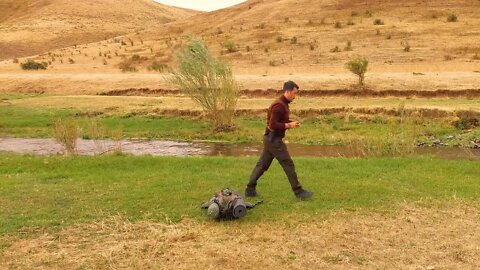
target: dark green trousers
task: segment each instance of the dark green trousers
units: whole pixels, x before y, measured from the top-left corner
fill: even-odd
[[[257,184],[258,179],[262,176],[264,172],[268,170],[274,158],[279,162],[288,178],[292,189],[294,192],[302,189],[297,177],[294,164],[292,160],[285,144],[281,137],[273,137],[265,135],[263,140],[264,148],[261,156],[255,167],[252,172],[249,182],[247,186],[251,188],[255,188]]]

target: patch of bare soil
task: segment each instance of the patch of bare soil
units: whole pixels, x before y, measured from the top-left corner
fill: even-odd
[[[334,90],[302,90],[301,93],[303,97],[335,97],[339,96],[358,97],[414,97],[429,98],[450,97],[455,98],[462,97],[473,98],[480,97],[480,89],[448,90],[444,89],[436,90],[376,90],[366,89],[362,90],[350,89],[338,89]],[[118,89],[99,93],[99,95],[114,96],[162,96],[181,95],[180,91],[176,90],[141,88],[132,88],[128,89]],[[244,89],[246,90],[241,90],[240,95],[247,97],[275,97],[281,95],[282,91],[274,89]]]
[[[224,223],[185,220],[178,224],[160,223],[145,221],[133,223],[121,217],[114,217],[101,222],[73,226],[56,233],[46,233],[36,237],[19,238],[11,236],[1,239],[4,244],[0,246],[0,269],[145,269],[149,268],[170,269],[317,269],[480,269],[480,219],[478,209],[458,202],[447,205],[438,205],[434,207],[424,207],[417,205],[403,205],[392,213],[374,213],[366,214],[337,212],[327,217],[312,217],[310,221],[302,222],[292,220],[273,223],[228,222]]]

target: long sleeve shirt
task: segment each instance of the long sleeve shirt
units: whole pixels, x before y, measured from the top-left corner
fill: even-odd
[[[282,138],[285,136],[285,130],[286,132],[285,124],[291,122],[289,118],[289,103],[291,102],[282,95],[281,97],[274,101],[268,110],[267,117],[267,126],[265,134],[268,134],[273,131],[277,134],[276,135]]]

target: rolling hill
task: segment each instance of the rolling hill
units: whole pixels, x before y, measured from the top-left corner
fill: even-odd
[[[85,44],[116,36],[139,31],[153,25],[160,25],[190,16],[197,13],[196,11],[181,9],[164,5],[148,0],[84,0],[80,1],[58,0],[1,0],[0,5],[0,60],[9,58],[33,55],[56,49],[78,44]]]

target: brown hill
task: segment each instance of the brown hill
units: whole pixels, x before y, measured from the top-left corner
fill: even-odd
[[[93,43],[56,49],[36,56],[31,50],[28,57],[0,62],[0,91],[18,90],[62,93],[68,91],[75,93],[94,93],[109,89],[146,88],[172,88],[158,72],[175,65],[174,54],[183,45],[191,34],[203,37],[213,52],[232,64],[237,77],[245,89],[276,88],[288,77],[299,82],[304,89],[344,89],[356,82],[356,77],[345,68],[345,62],[356,55],[365,56],[370,62],[366,82],[371,89],[396,90],[477,89],[480,81],[480,0],[381,0],[251,0],[242,4],[214,12],[202,13],[165,24],[141,24],[145,29]],[[31,59],[48,62],[48,69],[43,71],[22,71],[19,64]],[[104,31],[111,31],[115,26],[96,23]],[[31,72],[36,72],[38,76],[31,76]]]
[[[198,12],[172,7],[159,4],[150,0],[104,0],[100,1],[92,0],[73,1],[69,0],[1,0],[0,5],[0,60],[11,58],[38,54],[54,49],[79,44],[84,44],[128,33],[139,31],[152,25],[157,25],[188,17]]]
[[[262,67],[288,66],[305,67],[319,67],[330,66],[334,63],[342,68],[345,60],[357,54],[366,56],[371,62],[381,65],[439,63],[446,67],[453,63],[478,61],[480,57],[480,0],[408,0],[402,1],[390,0],[251,0],[236,6],[214,12],[202,14],[170,24],[169,29],[155,27],[148,29],[142,34],[147,38],[159,40],[163,38],[175,39],[180,33],[184,35],[193,34],[202,36],[214,51],[229,59],[238,67],[249,69],[253,66]],[[230,42],[230,50],[223,44]]]

